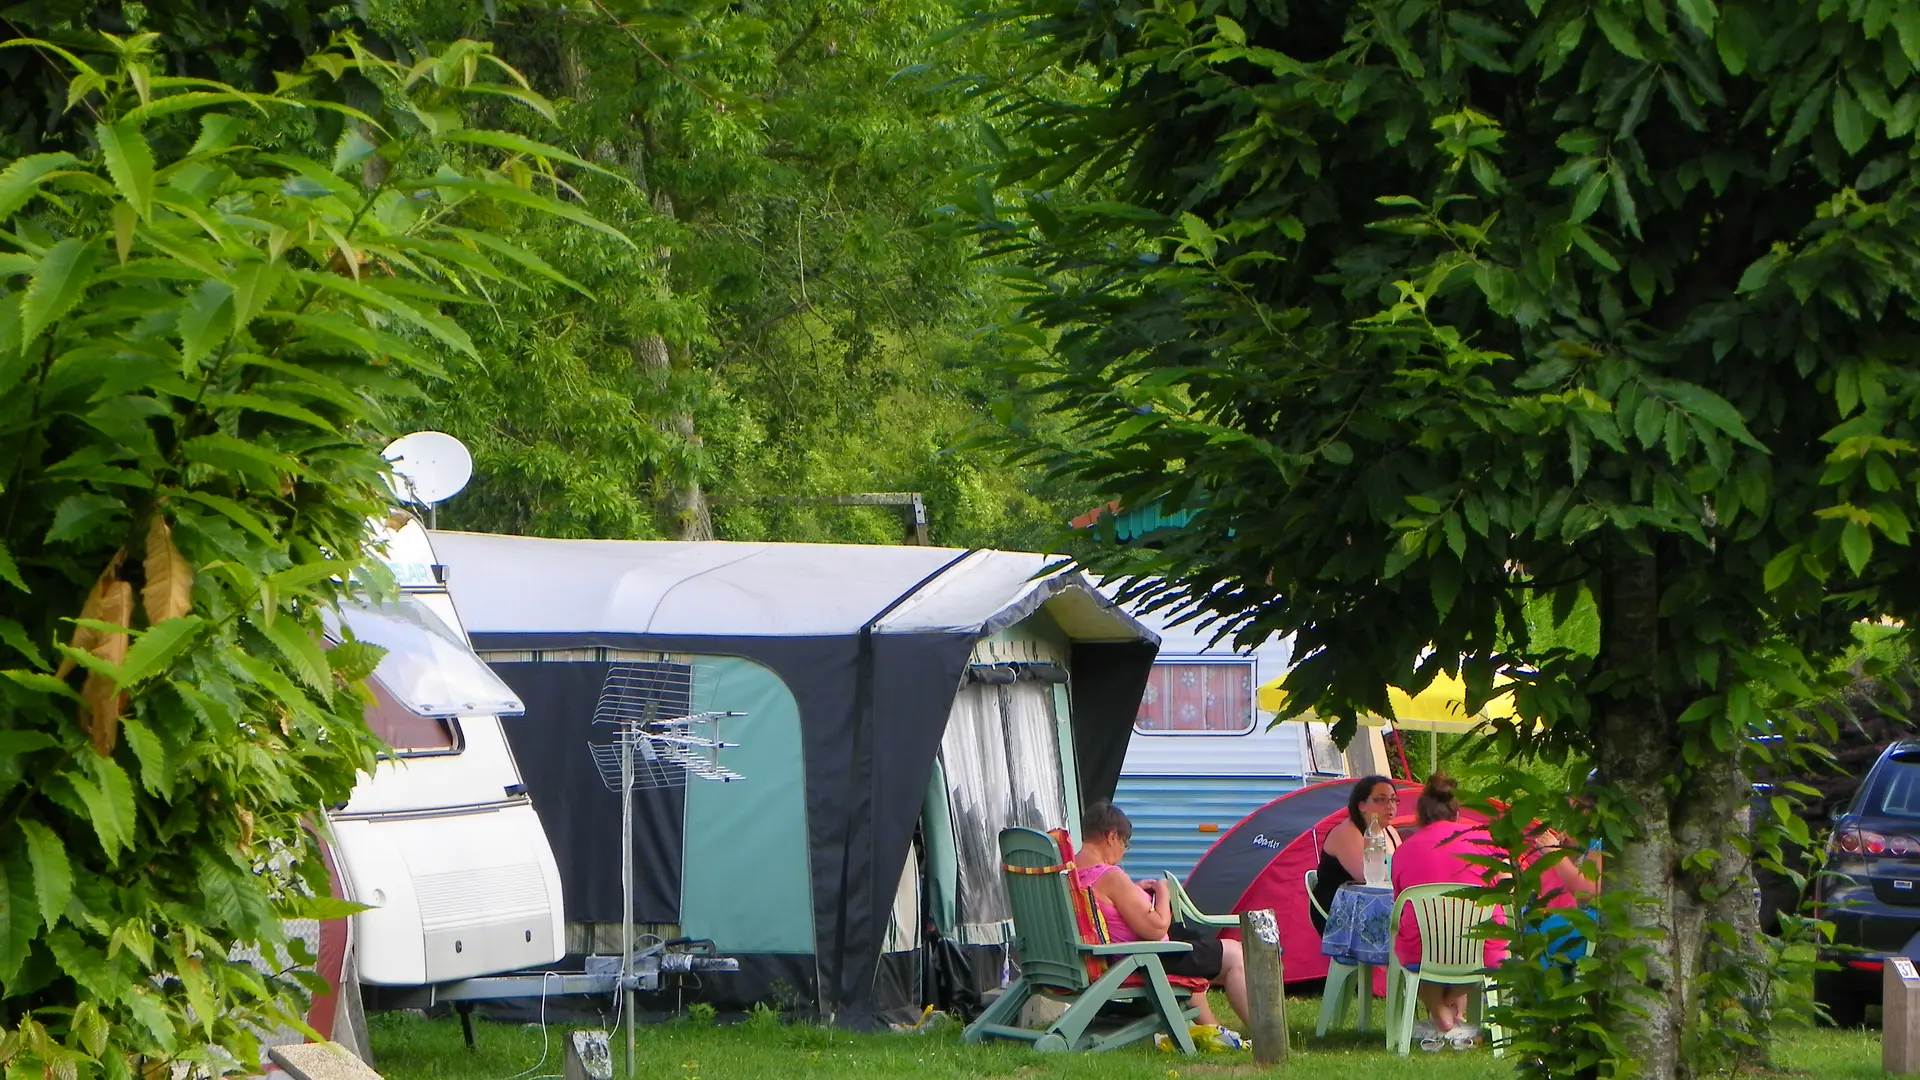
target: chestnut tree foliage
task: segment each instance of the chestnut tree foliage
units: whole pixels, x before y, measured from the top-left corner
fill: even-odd
[[[1463,668],[1473,704],[1510,692],[1530,724],[1504,729],[1497,747],[1520,755],[1587,755],[1605,774],[1599,829],[1609,849],[1598,955],[1568,970],[1520,966],[1515,1060],[1539,1074],[1687,1076],[1751,1056],[1768,1028],[1765,972],[1738,963],[1754,858],[1773,863],[1775,846],[1743,825],[1751,769],[1819,752],[1828,718],[1789,707],[1821,698],[1859,619],[1920,617],[1920,581],[1912,544],[1920,460],[1920,210],[1914,152],[1920,109],[1920,6],[1888,0],[1126,0],[1023,0],[980,17],[1029,40],[1034,59],[998,84],[1008,151],[974,209],[1017,287],[1039,356],[1022,373],[1064,403],[1067,436],[1016,440],[1031,458],[1128,503],[1198,513],[1156,548],[1096,547],[1084,559],[1100,572],[1139,575],[1137,591],[1255,637],[1296,635],[1289,707],[1344,718],[1389,711],[1387,685],[1417,690],[1438,670]],[[1599,614],[1599,648],[1576,648],[1553,629],[1590,604]],[[1519,792],[1519,809],[1564,818],[1564,793]]]
[[[26,146],[0,166],[0,722],[0,1062],[11,1077],[165,1077],[173,1066],[256,1069],[261,1025],[300,1022],[303,980],[232,960],[236,947],[281,942],[283,917],[340,917],[313,836],[323,807],[343,802],[380,747],[361,719],[379,649],[352,641],[322,649],[323,613],[348,589],[382,587],[367,524],[390,508],[378,449],[391,433],[393,410],[438,370],[437,354],[472,355],[471,296],[562,276],[495,226],[501,206],[618,237],[565,194],[561,173],[591,171],[587,162],[513,130],[467,126],[471,101],[511,99],[527,127],[551,108],[484,45],[465,40],[404,66],[370,54],[349,37],[284,74],[269,93],[166,72],[161,39],[91,37],[84,56],[51,42],[15,38],[0,49],[62,72],[64,113],[41,150]],[[327,93],[349,77],[374,93],[365,111]],[[324,152],[311,138],[315,112],[345,117]]]

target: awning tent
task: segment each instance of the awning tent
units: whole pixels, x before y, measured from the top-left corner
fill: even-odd
[[[1045,573],[1051,560],[1035,554],[908,547],[563,540],[439,532],[434,542],[475,647],[526,703],[527,715],[506,729],[559,861],[569,924],[619,922],[619,796],[601,783],[589,754],[595,711],[614,665],[684,665],[706,683],[698,707],[746,712],[726,730],[725,762],[744,782],[683,784],[642,792],[635,837],[637,920],[674,926],[743,961],[738,976],[702,976],[709,999],[726,1005],[773,999],[788,987],[823,1014],[853,1025],[917,1008],[921,989],[910,974],[882,969],[917,946],[924,921],[979,922],[968,884],[983,876],[973,834],[1005,824],[1071,825],[1082,801],[1111,795],[1158,640],[1074,573]]]

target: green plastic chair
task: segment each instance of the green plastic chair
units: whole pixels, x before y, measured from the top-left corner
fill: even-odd
[[[1201,912],[1185,891],[1177,876],[1171,871],[1163,871],[1174,920],[1189,926],[1217,930],[1240,928],[1240,921],[1238,915],[1213,915]]]
[[[1497,990],[1489,978],[1485,958],[1486,939],[1471,934],[1472,929],[1495,918],[1496,909],[1459,894],[1466,886],[1448,883],[1408,887],[1396,897],[1389,937],[1397,938],[1404,913],[1411,911],[1419,929],[1422,949],[1418,972],[1405,969],[1396,954],[1389,960],[1386,1031],[1386,1046],[1402,1057],[1409,1054],[1419,988],[1422,983],[1473,987],[1478,1005],[1470,1007],[1473,1015],[1485,1016],[1487,1008],[1498,1003]],[[1496,1057],[1503,1056],[1504,1037],[1500,1027],[1488,1024],[1488,1035]]]
[[[1088,945],[1082,935],[1060,846],[1046,834],[1023,828],[1008,828],[999,835],[1004,880],[1013,916],[1016,954],[1022,973],[963,1034],[969,1045],[995,1039],[1024,1041],[1039,1051],[1102,1051],[1121,1047],[1165,1032],[1185,1055],[1197,1052],[1188,1030],[1199,1010],[1191,1006],[1191,992],[1175,988],[1168,980],[1160,957],[1192,951],[1186,942],[1140,942]],[[1067,1004],[1067,1011],[1042,1031],[1017,1025],[1023,1006],[1035,995]],[[1124,985],[1138,975],[1137,985]],[[1117,1018],[1118,1027],[1104,1026]]]
[[[1353,1002],[1357,1014],[1356,1031],[1363,1033],[1370,1029],[1373,998],[1373,979],[1375,969],[1373,965],[1355,965],[1329,960],[1319,1016],[1316,1026],[1315,1038],[1323,1038],[1333,1026],[1344,1022],[1348,1004]],[[1315,869],[1306,871],[1304,881],[1310,904],[1323,920],[1329,915],[1315,896],[1318,874]],[[1354,986],[1354,993],[1349,992],[1350,984]]]

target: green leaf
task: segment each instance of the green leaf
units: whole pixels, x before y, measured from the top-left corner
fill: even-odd
[[[361,163],[377,151],[378,147],[364,136],[356,126],[349,124],[343,126],[342,134],[336,142],[331,166],[331,170],[336,174]]]
[[[194,635],[203,624],[203,620],[197,615],[186,615],[165,620],[136,637],[121,664],[122,686],[131,686],[151,677],[165,673],[166,669],[192,641]]]
[[[136,210],[143,221],[150,221],[152,216],[154,173],[154,158],[144,135],[135,122],[123,120],[117,123],[95,125],[95,136],[109,174],[122,195]]]
[[[1777,255],[1769,253],[1749,265],[1740,278],[1736,291],[1743,294],[1759,291],[1765,287],[1770,280],[1778,263]]]
[[[40,927],[39,910],[34,898],[32,871],[23,851],[6,859],[0,873],[0,985],[9,991],[30,952],[32,942]]]
[[[82,701],[79,695],[66,681],[45,673],[18,669],[0,670],[0,677],[4,677],[17,684],[31,691],[63,697],[75,702]]]
[[[1802,549],[1797,543],[1786,548],[1769,560],[1764,569],[1763,576],[1764,589],[1769,592],[1776,591],[1790,581],[1798,565]]]
[[[227,497],[206,492],[183,489],[169,489],[173,497],[189,500],[208,507],[223,515],[265,543],[273,550],[279,550],[282,546],[280,540],[251,509]]]
[[[285,271],[285,264],[272,259],[262,259],[249,262],[233,274],[233,334],[240,335],[269,303]]]
[[[103,240],[66,239],[48,248],[19,302],[22,327],[20,345],[22,353],[43,332],[74,307],[84,295],[91,283],[103,250]]]
[[[1636,237],[1640,237],[1640,229],[1636,205],[1630,189],[1626,169],[1618,169],[1609,171],[1615,202],[1615,210],[1623,226]]]
[[[1848,154],[1857,154],[1868,143],[1878,122],[1858,99],[1843,86],[1832,93],[1832,114],[1834,134]]]
[[[175,778],[175,769],[165,744],[137,716],[122,717],[122,732],[140,767],[141,784],[147,791],[168,801],[172,800]]]
[[[1244,46],[1247,42],[1247,37],[1243,28],[1234,20],[1224,15],[1215,15],[1215,24],[1217,35],[1221,38],[1235,45]]]
[[[1648,379],[1649,386],[1718,431],[1754,449],[1765,451],[1765,447],[1752,435],[1739,411],[1730,403],[1718,394],[1697,384],[1676,380]]]
[[[624,175],[588,161],[562,149],[512,132],[482,129],[461,129],[441,134],[437,140],[484,146],[508,152],[553,161],[561,161],[617,180],[629,187],[634,186],[631,180]]]
[[[12,618],[0,617],[0,642],[12,648],[36,667],[46,669],[48,664],[43,654],[28,636],[23,626]]]
[[[44,924],[50,928],[56,925],[66,911],[73,890],[73,870],[67,856],[64,843],[45,825],[38,821],[23,818],[19,823],[25,839],[27,853],[32,872],[34,892]]]
[[[467,192],[505,203],[531,209],[580,224],[617,240],[637,251],[639,247],[626,233],[574,206],[509,184],[458,177],[438,176],[430,179],[394,185],[399,190],[435,189]]]
[[[9,219],[37,193],[43,181],[59,170],[78,162],[71,153],[57,152],[32,155],[15,159],[0,175],[0,220]]]
[[[220,317],[222,312],[228,309],[234,294],[232,286],[218,280],[207,280],[192,291],[176,324],[181,343],[182,372],[189,373],[196,371],[218,344],[225,340],[227,325]]]
[[[1635,437],[1644,447],[1651,449],[1659,441],[1665,421],[1666,408],[1657,398],[1649,396],[1642,399],[1633,418],[1633,429]]]
[[[1714,34],[1719,12],[1713,0],[1679,0],[1678,6],[1683,16],[1706,36],[1711,38]]]
[[[578,293],[590,301],[594,299],[593,294],[580,284],[562,274],[541,258],[528,250],[505,241],[489,233],[452,227],[442,227],[442,232],[471,242]]]
[[[53,521],[45,537],[48,543],[62,543],[86,536],[113,523],[125,507],[123,500],[108,495],[83,492],[68,496],[56,506]]]
[[[271,642],[292,665],[299,678],[312,688],[325,692],[330,688],[328,667],[320,642],[295,619],[283,616],[273,617],[256,613],[249,616],[249,622]]]
[[[209,409],[234,409],[268,414],[295,421],[331,433],[337,433],[337,428],[323,417],[299,405],[251,393],[209,394],[202,402]]]
[[[170,1052],[178,1043],[172,1019],[159,999],[143,985],[135,984],[126,988],[121,1004],[132,1019],[163,1052]]]
[[[1595,22],[1614,49],[1631,59],[1643,61],[1647,59],[1646,54],[1637,41],[1632,26],[1622,18],[1620,6],[1601,0],[1590,7]]]
[[[446,344],[476,359],[478,353],[466,331],[444,316],[422,310],[382,290],[369,282],[358,282],[330,273],[296,269],[293,274],[296,278],[388,312],[425,330]]]
[[[318,896],[310,897],[297,895],[282,899],[275,904],[276,913],[286,919],[310,919],[320,921],[329,921],[347,918],[370,909],[366,905],[330,896]]]
[[[20,574],[18,567],[10,552],[4,542],[0,542],[0,581],[4,581],[24,593],[31,593]]]
[[[1583,182],[1573,202],[1568,221],[1575,223],[1583,222],[1595,213],[1603,200],[1607,191],[1608,175],[1606,171],[1596,171]]]
[[[1862,574],[1871,560],[1873,545],[1872,537],[1868,527],[1856,521],[1849,521],[1843,529],[1840,544],[1841,550],[1855,576]]]

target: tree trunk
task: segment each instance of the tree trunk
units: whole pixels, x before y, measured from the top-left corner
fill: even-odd
[[[670,470],[664,481],[671,490],[661,501],[661,510],[677,540],[714,540],[710,509],[693,463],[698,454],[688,454],[689,464]],[[674,202],[665,190],[652,187],[647,173],[645,123],[636,120],[636,137],[629,142],[626,161],[618,161],[620,153],[610,141],[594,147],[594,156],[608,165],[623,164],[641,190],[651,192],[654,212],[669,220],[675,216]],[[665,336],[654,332],[635,339],[630,346],[634,367],[651,378],[655,389],[665,394],[671,382],[672,356]],[[580,99],[591,93],[590,75],[575,46],[568,44],[561,49],[560,77],[568,97]],[[697,451],[701,444],[692,412],[682,409],[655,423],[662,431],[673,434]],[[667,275],[672,253],[670,248],[660,247],[655,254],[661,276]]]
[[[693,414],[683,408],[656,422],[662,430],[678,436],[694,453],[686,454],[686,464],[670,470],[663,480],[669,489],[662,501],[662,510],[676,539],[702,541],[715,539],[708,501],[701,486],[694,461],[701,443]],[[669,389],[672,370],[671,351],[664,336],[656,332],[642,337],[634,342],[632,350],[636,366],[651,377],[657,390],[665,394]],[[676,215],[671,196],[663,188],[653,188],[652,193],[653,210],[662,218],[671,219]],[[670,248],[662,247],[656,250],[656,258],[663,278],[667,272],[672,253]],[[647,183],[643,164],[635,170],[644,188]]]
[[[1659,655],[1658,562],[1654,556],[1623,551],[1616,553],[1600,577],[1602,613],[1601,671],[1615,680],[1595,706],[1597,762],[1607,783],[1626,798],[1638,828],[1606,867],[1603,888],[1632,897],[1629,917],[1633,929],[1651,938],[1603,940],[1602,949],[1645,947],[1645,979],[1635,980],[1618,965],[1601,1022],[1619,1033],[1625,1053],[1637,1063],[1637,1074],[1650,1080],[1675,1080],[1680,1074],[1689,985],[1699,944],[1701,911],[1686,899],[1676,875],[1678,838],[1673,829],[1673,797],[1667,785],[1675,764],[1675,743],[1654,683]]]

